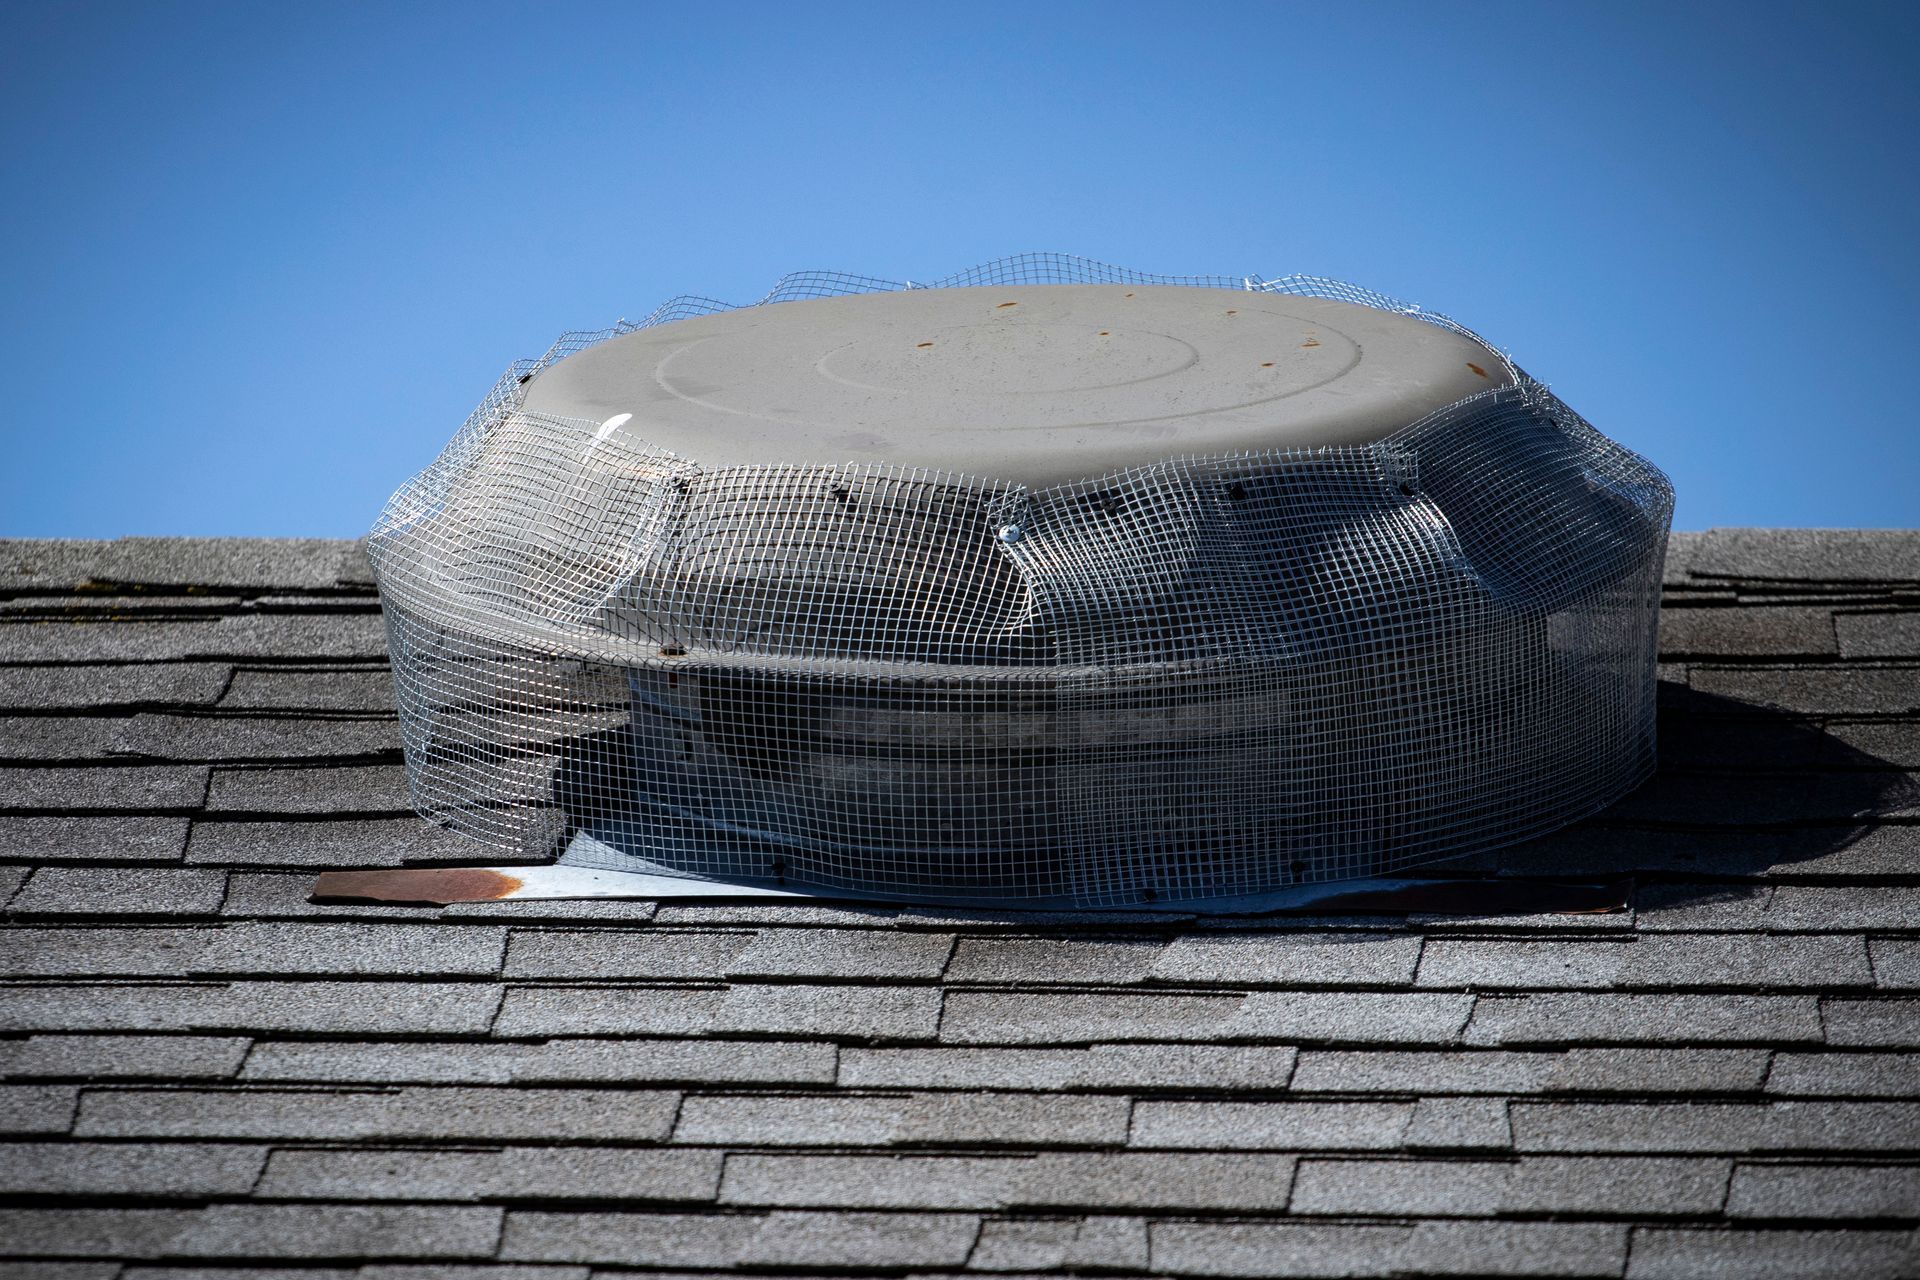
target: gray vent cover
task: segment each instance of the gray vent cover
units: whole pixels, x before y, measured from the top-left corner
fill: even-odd
[[[546,853],[574,835],[570,861],[612,869],[906,899],[1095,906],[1220,899],[1357,876],[1509,844],[1593,813],[1639,783],[1653,767],[1655,629],[1672,490],[1659,470],[1608,440],[1477,337],[1445,318],[1329,280],[1151,277],[1062,256],[1027,254],[930,285],[798,275],[751,308],[682,298],[640,324],[567,337],[542,359],[513,367],[434,464],[395,495],[372,534],[414,798],[425,815],[495,846]]]

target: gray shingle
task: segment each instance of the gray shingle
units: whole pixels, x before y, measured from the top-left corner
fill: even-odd
[[[1731,1162],[1713,1159],[1582,1156],[1493,1161],[1359,1160],[1308,1159],[1301,1162],[1290,1207],[1292,1213],[1352,1216],[1488,1216],[1507,1213],[1586,1213],[1663,1216],[1717,1213],[1725,1197]]]
[[[1162,939],[1120,938],[1038,938],[966,936],[959,939],[945,973],[948,983],[1029,984],[1036,974],[1045,974],[1052,981],[1062,984],[1122,985],[1142,982],[1166,944]]]
[[[1150,975],[1158,981],[1199,984],[1318,986],[1388,986],[1409,983],[1420,954],[1420,938],[1387,934],[1305,934],[1234,932],[1183,936],[1172,941],[1154,963]]]
[[[1727,1205],[1728,1217],[1758,1219],[1871,1218],[1913,1218],[1920,1203],[1920,1165],[1839,1165],[1743,1164],[1735,1170]]]
[[[1561,1062],[1560,1053],[1491,1051],[1304,1050],[1289,1086],[1296,1093],[1351,1092],[1466,1094],[1532,1093],[1543,1089]]]
[[[1409,1225],[1322,1225],[1262,1222],[1203,1221],[1164,1221],[1150,1223],[1150,1268],[1155,1272],[1202,1276],[1272,1277],[1276,1276],[1349,1277],[1390,1275],[1415,1230]]]
[[[508,1212],[499,1257],[509,1260],[582,1262],[624,1266],[724,1268],[732,1264],[761,1228],[764,1214],[682,1214],[651,1212],[565,1212],[516,1210]]]
[[[711,982],[723,976],[734,957],[753,941],[753,933],[682,930],[651,930],[643,932],[609,928],[588,930],[514,930],[506,962],[506,975],[515,978],[638,979],[703,978]]]
[[[1766,927],[1773,929],[1830,930],[1909,929],[1920,916],[1920,885],[1888,886],[1856,885],[1837,886],[1782,884],[1775,889],[1767,912]]]
[[[553,987],[508,989],[493,1028],[496,1035],[507,1037],[574,1035],[693,1035],[709,1029],[727,997],[722,988],[691,987]]]
[[[1909,719],[1897,721],[1829,721],[1825,727],[1828,736],[1847,747],[1891,768],[1910,769],[1920,768],[1920,725]]]
[[[24,885],[30,873],[29,869],[16,866],[0,866],[0,906],[8,903]]]
[[[759,1266],[897,1268],[962,1265],[978,1232],[978,1219],[970,1215],[833,1213],[709,1214],[615,1213],[561,1213],[522,1210],[509,1213],[501,1253],[509,1259],[582,1261],[626,1266],[695,1267]]]
[[[358,614],[254,614],[189,621],[143,621],[44,623],[36,625],[0,624],[0,663],[114,663],[243,660],[266,658],[307,659],[383,659],[386,655],[384,628],[377,611]]]
[[[1020,992],[1014,993],[954,991],[947,994],[941,1039],[962,1043],[1068,1043],[1090,1041],[1264,1038],[1317,1041],[1427,1041],[1442,1044],[1456,1039],[1472,1005],[1472,997],[1436,994],[1340,992],[1305,993],[1256,991],[1243,996],[1237,994]]]
[[[386,819],[309,821],[195,821],[186,850],[187,862],[199,864],[333,868],[360,866],[396,866],[408,862],[513,861],[500,852],[413,816]],[[311,885],[311,878],[302,877],[302,886]]]
[[[1245,998],[1239,995],[1122,994],[1058,992],[991,992],[951,991],[946,994],[940,1029],[941,1040],[958,1043],[1050,1044],[1115,1040],[1220,1039]]]
[[[1829,656],[1838,654],[1833,615],[1829,609],[1816,607],[1743,607],[1722,605],[1714,608],[1663,608],[1659,622],[1659,650],[1663,659],[1711,656],[1759,657]]]
[[[1869,944],[1875,985],[1885,988],[1907,989],[1920,988],[1920,939],[1908,938],[1901,939],[1875,938]]]
[[[276,1150],[255,1194],[269,1199],[471,1201],[484,1199],[710,1201],[718,1190],[723,1156],[718,1151],[637,1149],[597,1146],[555,1146],[491,1151],[349,1150]]]
[[[98,716],[0,716],[0,760],[30,764],[87,762],[114,763],[116,731],[121,722]]]
[[[370,572],[361,543],[351,540],[280,538],[230,538],[130,537],[108,542],[78,543],[85,551],[66,562],[68,576],[84,563],[86,581],[208,587],[248,587],[294,589],[327,589],[370,584]]]
[[[761,931],[747,948],[734,958],[728,972],[735,978],[788,977],[882,980],[939,979],[953,945],[951,934],[911,932],[798,929],[770,929]]]
[[[589,1280],[591,1270],[581,1266],[488,1263],[482,1264],[439,1263],[435,1264],[363,1264],[356,1273],[359,1280]],[[217,1276],[206,1280],[220,1280]]]
[[[101,563],[111,543],[103,540],[9,538],[0,540],[0,590],[21,589],[51,590],[75,587],[99,580],[93,569]]]
[[[217,933],[213,928],[69,928],[0,928],[0,972],[12,977],[137,975],[182,977]]]
[[[852,1088],[996,1088],[1009,1089],[1126,1088],[1277,1089],[1286,1087],[1297,1053],[1291,1046],[1261,1046],[1143,1044],[1108,1044],[1072,1049],[846,1049],[841,1053],[839,1083]]]
[[[491,976],[499,973],[508,935],[502,926],[377,923],[342,924],[292,923],[239,923],[218,928],[188,964],[192,972],[204,974],[271,974],[435,976]]]
[[[1605,811],[1607,822],[1712,824],[1739,827],[1772,824],[1832,823],[1858,816],[1890,813],[1911,805],[1920,792],[1911,775],[1899,773],[1873,777],[1844,773],[1780,774],[1759,783],[1750,776],[1682,773],[1675,771],[1661,774]]]
[[[1811,988],[1873,984],[1863,938],[1668,934],[1617,941],[1583,941],[1563,939],[1436,939],[1428,941],[1420,963],[1420,986],[1513,989],[1723,987]]]
[[[1424,1098],[1419,1100],[1402,1141],[1408,1149],[1431,1150],[1483,1150],[1508,1148],[1511,1141],[1505,1100],[1490,1098],[1465,1097],[1461,1098]]]
[[[1920,654],[1920,611],[1909,610],[1901,612],[1842,614],[1835,618],[1840,655],[1848,659],[1913,657]]]
[[[1181,1101],[1141,1100],[1134,1108],[1130,1145],[1139,1148],[1278,1150],[1378,1150],[1399,1147],[1413,1112],[1412,1102],[1289,1102]]]
[[[87,1137],[203,1137],[337,1139],[447,1139],[659,1141],[667,1136],[679,1101],[676,1093],[625,1089],[516,1089],[412,1086],[380,1091],[331,1091],[257,1088],[179,1089],[100,1088],[83,1097],[75,1133]]]
[[[1257,991],[1250,994],[1228,1029],[1230,1035],[1318,1042],[1451,1044],[1457,1042],[1474,1008],[1474,998],[1463,994]]]
[[[130,1265],[120,1273],[119,1280],[356,1280],[360,1274],[350,1262],[337,1260],[309,1266],[281,1266],[271,1262],[234,1264],[216,1260],[204,1260],[200,1262],[182,1261],[170,1264]],[[448,1264],[419,1264],[425,1269]]]
[[[1635,929],[1641,933],[1712,931],[1764,931],[1767,926],[1766,913],[1776,890],[1772,884],[1655,884],[1640,886],[1635,892]]]
[[[1707,535],[1704,531],[1676,531],[1670,533],[1664,565],[1664,584],[1677,585],[1687,582],[1690,567]]]
[[[1821,1001],[1821,1015],[1824,1022],[1827,1043],[1838,1046],[1879,1047],[1920,1046],[1920,999],[1847,1000],[1833,999]]]
[[[940,1022],[940,993],[934,989],[785,984],[741,985],[730,988],[712,1025],[712,1030],[838,1039],[932,1039]]]
[[[882,1268],[956,1266],[964,1263],[978,1234],[979,1218],[967,1215],[773,1212],[767,1215],[759,1230],[741,1249],[737,1262],[747,1266],[769,1266]]]
[[[396,707],[393,675],[388,668],[362,666],[301,670],[240,668],[234,671],[219,704],[223,710],[342,711],[394,712]]]
[[[171,1251],[188,1257],[325,1258],[488,1258],[494,1253],[500,1235],[501,1209],[473,1206],[248,1205],[216,1204],[200,1211],[171,1244]]]
[[[0,1143],[0,1192],[11,1194],[64,1195],[128,1195],[177,1197],[248,1194],[266,1161],[267,1149],[228,1144],[50,1143]]]
[[[1560,1043],[1760,1042],[1781,1043],[1822,1039],[1819,1006],[1814,996],[1552,993],[1509,997],[1481,997],[1466,1033],[1467,1042],[1476,1045],[1514,1045]]]
[[[1311,1158],[1300,1161],[1289,1207],[1295,1215],[1376,1216],[1490,1215],[1500,1210],[1518,1165],[1510,1161],[1443,1161]]]
[[[1692,1047],[1668,1049],[1624,1048],[1570,1048],[1545,1085],[1549,1091],[1640,1094],[1693,1093],[1720,1094],[1758,1091],[1767,1075],[1770,1053],[1765,1049],[1714,1049]]]
[[[20,1134],[66,1132],[72,1124],[76,1105],[77,1090],[70,1086],[12,1084],[0,1086],[0,1132]]]
[[[1706,533],[1690,565],[1693,575],[1753,579],[1834,582],[1860,581],[1909,582],[1920,579],[1920,534],[1909,530],[1792,529],[1715,528]]]
[[[121,1265],[112,1261],[93,1262],[8,1259],[0,1259],[0,1280],[114,1280],[123,1273]]]
[[[196,1035],[35,1035],[19,1040],[0,1042],[0,1071],[10,1077],[46,1077],[87,1079],[132,1078],[190,1080],[229,1078],[237,1071],[250,1043],[245,1038]]]
[[[6,707],[16,710],[98,710],[147,706],[211,706],[227,687],[232,670],[228,664],[205,662],[71,665],[14,667],[0,670],[0,682],[6,689]]]
[[[0,1031],[266,1031],[401,1034],[479,1034],[487,1031],[499,1002],[500,988],[491,984],[253,981],[225,983],[155,984],[66,983],[0,989]]]
[[[54,812],[79,814],[131,810],[151,811],[190,810],[199,807],[207,791],[208,771],[205,767],[176,765],[96,765],[84,767],[0,767],[0,810]]]
[[[1628,1234],[1626,1227],[1597,1223],[1495,1222],[1419,1222],[1400,1254],[1399,1266],[1408,1272],[1426,1275],[1613,1277],[1619,1275],[1627,1260]]]
[[[7,1252],[16,1257],[60,1257],[130,1259],[153,1257],[167,1251],[174,1241],[195,1220],[197,1211],[174,1209],[70,1208],[0,1209],[0,1239],[7,1242]]]
[[[146,864],[179,861],[187,843],[188,820],[183,817],[102,817],[48,816],[44,817],[0,817],[0,855],[35,862],[82,861],[94,865],[120,861]]]
[[[1851,1280],[1895,1280],[1913,1275],[1912,1237],[1905,1231],[1750,1231],[1703,1228],[1642,1228],[1634,1230],[1628,1280],[1700,1280],[1704,1277],[1726,1277],[1730,1280],[1821,1280],[1842,1275]]]
[[[1514,1102],[1510,1109],[1516,1148],[1528,1151],[1598,1152],[1619,1151],[1661,1152],[1838,1151],[1904,1151],[1920,1148],[1920,1103],[1892,1102],[1810,1101],[1762,1103],[1556,1103]]]
[[[1432,988],[1604,988],[1612,985],[1625,963],[1626,954],[1634,944],[1630,941],[1549,938],[1457,939],[1438,937],[1427,940],[1419,958],[1418,986]]]
[[[885,1096],[803,1094],[788,1096],[691,1096],[684,1101],[673,1134],[675,1142],[761,1146],[878,1145],[929,1143],[1048,1145],[1094,1145],[1123,1143],[1127,1138],[1129,1101],[1121,1097],[1048,1095],[1004,1093],[931,1093]]]
[[[465,1083],[528,1084],[577,1082],[831,1084],[837,1067],[834,1046],[825,1043],[704,1040],[563,1039],[539,1044],[506,1044],[276,1041],[258,1044],[248,1057],[243,1075],[249,1081],[341,1083]]]
[[[744,1205],[946,1209],[1065,1208],[1115,1208],[1277,1210],[1286,1206],[1293,1165],[1293,1156],[1121,1152],[993,1156],[781,1155],[736,1154],[729,1156],[721,1200]]]
[[[216,870],[134,867],[41,866],[8,905],[15,915],[213,915],[219,910],[225,890],[226,874]]]
[[[1033,1273],[1061,1268],[1146,1271],[1149,1257],[1147,1223],[1140,1218],[1101,1216],[1082,1218],[1041,1218],[995,1219],[984,1222],[968,1264],[970,1271]]]
[[[1782,1052],[1776,1055],[1767,1078],[1766,1091],[1772,1095],[1811,1097],[1920,1097],[1920,1053],[1802,1053]]]
[[[1807,714],[1859,714],[1912,712],[1920,702],[1920,683],[1913,668],[1846,667],[1831,669],[1744,667],[1694,667],[1690,673],[1690,686],[1702,693]]]
[[[412,812],[404,769],[398,765],[214,769],[205,808],[214,813],[350,815],[384,813],[403,814]]]
[[[111,723],[106,749],[113,754],[182,761],[271,761],[340,758],[398,757],[401,747],[397,721],[385,719],[263,718],[145,713]]]

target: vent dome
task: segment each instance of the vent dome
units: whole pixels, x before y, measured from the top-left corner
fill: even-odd
[[[808,274],[750,307],[677,299],[642,324],[567,337],[543,358],[513,367],[434,465],[395,495],[369,540],[388,625],[410,781],[423,814],[492,844],[617,870],[905,899],[1099,907],[1239,898],[1499,847],[1591,814],[1639,783],[1654,763],[1654,629],[1672,490],[1656,468],[1608,440],[1471,332],[1437,315],[1328,280],[1149,277],[1070,258],[1029,254],[928,286]]]

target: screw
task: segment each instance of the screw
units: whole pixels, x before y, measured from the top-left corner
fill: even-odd
[[[1018,524],[1007,524],[1000,527],[998,531],[998,539],[1004,543],[1009,544],[1019,543],[1024,535],[1023,529]]]

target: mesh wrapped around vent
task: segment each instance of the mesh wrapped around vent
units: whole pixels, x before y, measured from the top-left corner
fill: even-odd
[[[1655,628],[1672,490],[1657,469],[1598,433],[1524,373],[1366,444],[1170,460],[1046,488],[878,464],[707,468],[587,422],[539,416],[521,408],[528,375],[622,329],[564,339],[545,359],[513,367],[438,460],[395,495],[368,542],[383,596],[412,792],[424,815],[494,846],[543,853],[584,831],[606,867],[920,899],[1105,906],[1250,894],[1496,848],[1598,811],[1645,778],[1654,764]],[[1097,281],[1205,284],[1339,299],[1458,325],[1347,286],[1309,279],[1163,280],[1066,258],[1031,256],[991,265],[942,284]],[[813,275],[790,280],[768,301],[911,286]],[[721,309],[685,300],[656,312],[649,325]]]

